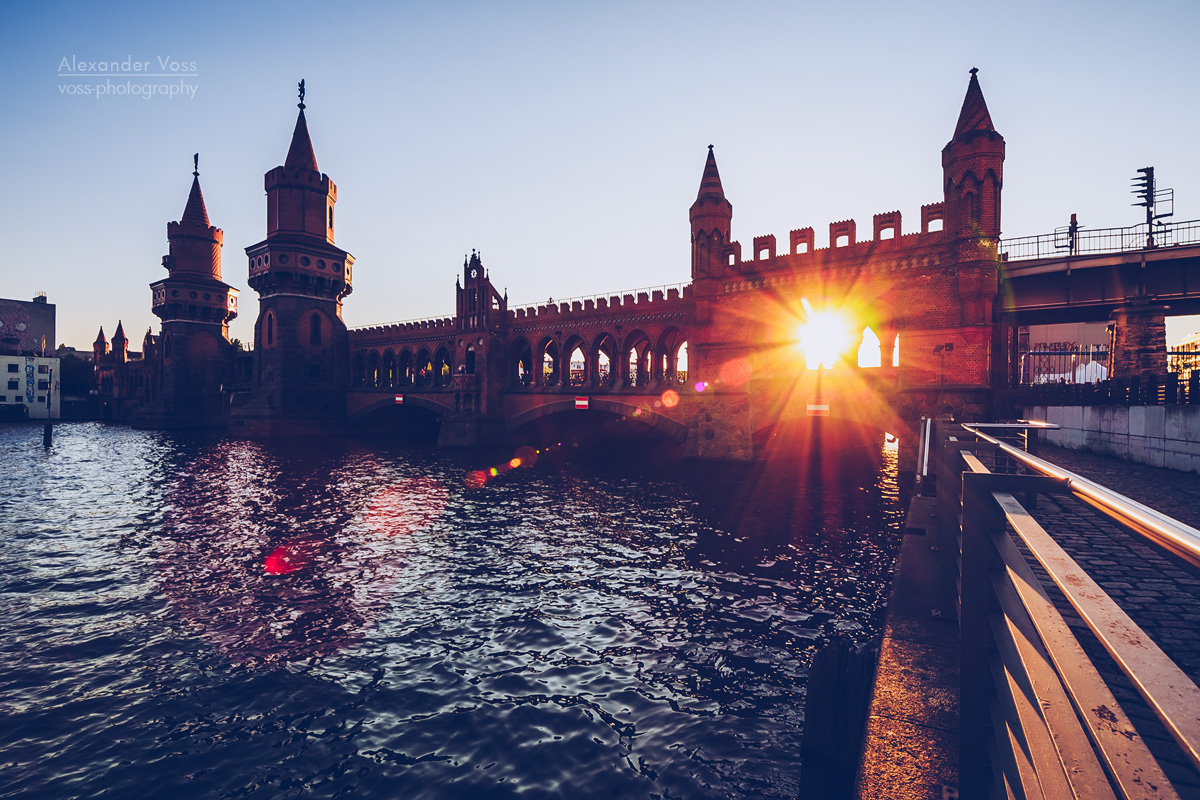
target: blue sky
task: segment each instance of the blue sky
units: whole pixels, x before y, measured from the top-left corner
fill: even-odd
[[[753,1],[739,4],[696,2],[209,3],[202,6],[113,3],[8,3],[0,11],[0,141],[8,160],[0,210],[9,239],[0,297],[26,298],[45,290],[58,308],[59,341],[82,348],[121,319],[135,344],[152,324],[149,284],[163,276],[166,223],[181,216],[190,182],[192,152],[201,153],[201,179],[211,220],[225,231],[224,279],[243,293],[232,335],[249,340],[256,308],[241,250],[266,233],[262,174],[283,161],[294,122],[296,81],[306,78],[309,123],[319,165],[339,186],[337,243],[357,256],[354,290],[344,309],[348,325],[451,314],[463,255],[478,247],[495,281],[517,303],[688,281],[688,208],[695,196],[708,143],[712,143],[734,211],[733,235],[748,246],[753,236],[812,225],[822,247],[829,222],[853,217],[869,233],[871,214],[900,209],[906,232],[917,229],[920,205],[941,200],[940,152],[953,130],[971,67],[976,65],[994,122],[1008,142],[1002,215],[1006,237],[1048,232],[1076,213],[1087,227],[1114,227],[1139,222],[1127,187],[1137,167],[1156,165],[1160,187],[1175,187],[1177,219],[1200,218],[1200,159],[1195,156],[1198,4],[1192,3],[898,3],[815,4]],[[195,62],[192,98],[70,95],[58,73],[63,57],[84,59]]]

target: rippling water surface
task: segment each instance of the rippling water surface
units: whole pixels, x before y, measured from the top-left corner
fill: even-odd
[[[798,792],[806,672],[814,649],[835,634],[863,643],[875,635],[899,532],[894,453],[870,453],[820,479],[709,464],[661,473],[547,464],[502,472],[477,488],[465,478],[496,455],[407,449],[355,441],[282,443],[190,438],[90,424],[57,426],[54,446],[43,452],[40,426],[0,426],[0,789],[2,797],[234,797],[543,798],[792,797]]]

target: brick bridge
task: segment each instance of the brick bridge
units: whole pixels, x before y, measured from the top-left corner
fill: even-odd
[[[754,237],[748,254],[731,236],[732,211],[710,146],[695,203],[691,206],[691,283],[510,309],[476,253],[465,259],[452,317],[364,327],[349,331],[351,367],[347,411],[350,426],[425,409],[440,420],[440,441],[447,444],[508,443],[523,427],[544,417],[587,410],[648,425],[683,443],[685,454],[707,458],[752,458],[760,438],[778,423],[825,413],[908,438],[917,418],[950,412],[966,420],[988,418],[995,389],[1013,385],[1020,325],[1084,319],[1117,319],[1117,347],[1132,355],[1117,368],[1143,372],[1150,367],[1137,361],[1149,336],[1164,355],[1162,298],[1200,310],[1188,285],[1200,285],[1195,247],[1145,248],[1139,252],[1063,254],[1039,238],[999,240],[1004,138],[994,129],[977,77],[973,73],[953,136],[942,152],[944,198],[920,208],[919,230],[904,232],[899,210],[873,215],[869,238],[860,239],[854,219],[830,223],[826,247],[818,247],[813,227],[791,230],[784,245],[773,235]],[[834,369],[807,369],[797,345],[802,325],[831,313],[846,321],[852,336]]]
[[[637,418],[683,442],[686,454],[711,458],[752,458],[755,436],[778,422],[826,412],[900,435],[921,415],[950,410],[969,418],[985,415],[994,378],[992,352],[1005,352],[998,323],[1000,202],[1004,140],[995,130],[976,76],[972,75],[953,138],[942,150],[944,198],[921,208],[919,231],[904,233],[899,210],[874,215],[870,238],[859,242],[854,220],[830,223],[828,246],[818,248],[813,227],[792,230],[783,249],[774,236],[755,237],[749,259],[730,235],[732,212],[710,147],[690,219],[692,254],[690,285],[513,309],[497,291],[477,254],[465,260],[453,317],[359,328],[350,332],[351,382],[347,411],[352,426],[388,407],[423,408],[440,415],[443,443],[502,442],[525,424],[552,414],[577,412],[576,398],[587,398],[589,410]],[[807,369],[797,346],[800,326],[832,314],[846,321],[853,337],[836,369]],[[860,341],[873,356],[875,366],[859,367],[855,354]]]

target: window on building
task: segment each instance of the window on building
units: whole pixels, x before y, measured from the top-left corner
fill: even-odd
[[[310,345],[321,345],[321,322],[319,314],[313,314],[310,318]]]
[[[7,371],[11,373],[15,373],[19,371],[18,364],[14,363],[9,363]]]
[[[48,374],[48,365],[43,364],[38,366],[37,372],[40,374]]]
[[[274,323],[273,316],[269,315],[268,314],[266,322],[266,340],[268,345],[273,344],[274,336]]]
[[[37,389],[40,391],[47,391],[49,387],[48,380],[44,379],[39,379],[37,383]]]
[[[7,400],[7,396],[3,395],[0,395],[0,403],[5,403],[9,400]]]
[[[45,397],[43,396],[37,396],[36,401],[36,402],[40,403],[44,403],[45,401]]]
[[[7,388],[10,390],[19,390],[19,380],[15,379],[9,379]]]

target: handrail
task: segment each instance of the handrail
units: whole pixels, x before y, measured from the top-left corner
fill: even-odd
[[[964,423],[964,428],[983,440],[998,447],[1006,454],[1042,475],[1066,480],[1070,493],[1082,501],[1098,509],[1130,529],[1196,566],[1200,566],[1200,531],[1088,479],[1014,447],[979,430],[980,426]]]

